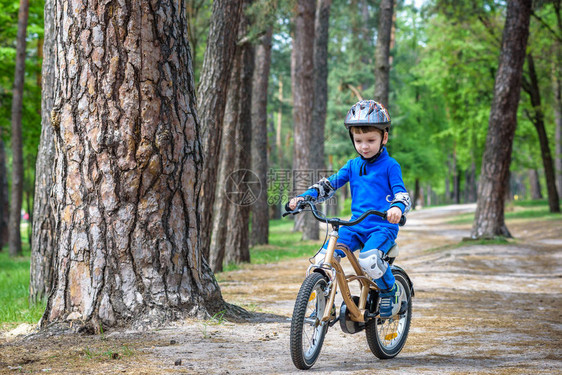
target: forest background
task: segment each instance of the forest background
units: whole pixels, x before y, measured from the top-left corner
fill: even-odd
[[[395,5],[390,54],[389,108],[393,125],[388,149],[391,155],[401,163],[405,182],[416,206],[477,201],[477,188],[487,134],[507,4],[502,1],[453,2],[443,1],[410,2],[398,1]],[[549,195],[543,161],[545,142],[554,157],[558,194],[562,187],[562,152],[561,148],[562,116],[561,83],[562,27],[559,1],[536,1],[533,6],[526,60],[523,72],[523,87],[519,105],[510,172],[508,199],[540,199]],[[323,137],[324,153],[322,171],[335,171],[356,154],[342,120],[348,109],[361,98],[373,98],[375,82],[375,59],[380,2],[372,0],[332,0],[329,21],[326,129]],[[247,29],[247,38],[257,45],[266,25],[272,26],[271,57],[267,96],[267,160],[268,180],[261,183],[268,189],[269,218],[279,218],[283,204],[292,193],[294,141],[291,57],[293,46],[293,1],[257,1],[245,11],[257,21]],[[22,119],[23,160],[24,172],[22,217],[28,224],[32,222],[37,156],[41,133],[41,91],[44,1],[33,1],[30,5],[27,27]],[[18,2],[0,1],[0,124],[6,155],[6,170],[1,177],[1,196],[7,198],[12,176],[12,93],[15,69],[18,10]],[[187,0],[186,4],[195,83],[200,81],[212,13],[212,0]],[[347,194],[342,191],[341,202],[334,200],[334,214],[339,214]],[[537,119],[543,119],[546,138],[539,139]],[[7,199],[2,204],[2,218],[7,219]],[[26,225],[23,229],[31,233],[31,225]],[[228,177],[220,174],[217,182]]]

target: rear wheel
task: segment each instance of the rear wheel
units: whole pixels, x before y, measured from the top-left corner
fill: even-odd
[[[328,326],[327,322],[322,325],[321,320],[326,308],[328,292],[326,279],[320,273],[311,273],[304,281],[300,289],[296,299],[291,322],[290,341],[290,349],[293,362],[296,367],[303,370],[311,368],[314,364],[319,356],[324,339]]]
[[[393,271],[396,281],[401,289],[401,296],[402,306],[398,315],[392,318],[386,319],[375,318],[366,323],[366,335],[369,346],[374,355],[380,359],[388,359],[393,358],[401,351],[405,344],[408,335],[411,319],[411,314],[412,304],[410,287],[405,275],[398,271]]]

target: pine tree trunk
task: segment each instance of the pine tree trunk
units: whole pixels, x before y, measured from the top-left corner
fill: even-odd
[[[272,27],[270,26],[267,31],[256,48],[255,57],[255,67],[253,79],[252,106],[252,170],[257,176],[261,184],[261,190],[256,202],[251,206],[252,225],[251,242],[251,246],[268,243],[269,229],[268,201],[267,172],[268,165],[267,148],[268,133],[267,126],[267,95],[271,58]]]
[[[540,199],[542,199],[542,195],[541,190],[540,181],[539,177],[538,172],[536,169],[533,169],[529,170],[529,182],[531,194],[531,199],[535,200]]]
[[[530,116],[533,123],[537,131],[538,135],[546,182],[550,212],[559,213],[560,209],[559,198],[556,187],[555,166],[551,155],[550,148],[544,122],[544,116],[541,103],[541,97],[533,57],[530,53],[527,57],[527,64],[529,72],[529,81],[525,81],[523,86],[528,93],[533,107],[534,115]]]
[[[53,130],[50,120],[54,101],[54,79],[55,59],[54,0],[47,0],[45,4],[44,17],[44,33],[42,75],[42,101],[41,105],[42,119],[42,128],[36,164],[35,192],[31,243],[30,288],[30,302],[36,302],[46,297],[50,292],[56,270],[54,268],[54,233],[55,227],[51,201],[51,196],[53,181],[52,168],[54,164],[55,154]]]
[[[558,189],[558,196],[562,195],[562,69],[560,69],[560,75],[554,79],[554,92],[555,96],[554,107],[554,119],[556,124],[555,137],[556,145],[555,143],[554,149],[555,151],[554,162],[556,166],[556,182]],[[559,60],[562,62],[562,59]]]
[[[311,163],[312,111],[314,104],[314,63],[313,54],[314,50],[315,16],[315,1],[305,0],[298,0],[295,6],[296,13],[294,19],[295,27],[291,59],[291,73],[293,104],[294,144],[293,158],[294,182],[293,186],[295,194],[301,194],[313,183],[316,177]],[[309,214],[296,216],[295,229],[304,231],[312,226],[315,219]],[[307,239],[308,232],[303,232],[303,239]]]
[[[453,182],[452,196],[451,197],[454,204],[459,204],[460,202],[460,185],[459,172],[457,164],[457,160],[456,151],[457,150],[453,151],[452,165],[451,170]]]
[[[252,140],[252,79],[253,81],[255,52],[252,44],[247,42],[239,46],[241,65],[238,88],[239,92],[239,101],[235,140],[235,156],[232,161],[235,172],[228,182],[236,184],[232,186],[227,186],[227,193],[231,194],[230,198],[232,202],[229,209],[228,226],[226,241],[225,264],[233,263],[237,264],[250,261],[250,253],[249,249],[250,241],[250,217],[251,207],[256,201],[260,189],[255,173],[251,171],[252,154],[251,150]],[[241,19],[239,40],[246,35],[250,25],[248,17],[244,15]],[[246,0],[244,7],[248,6],[252,2]]]
[[[25,65],[26,38],[29,4],[29,0],[20,0],[20,5],[18,15],[18,25],[16,55],[16,63],[13,93],[11,122],[12,166],[11,202],[10,209],[9,234],[10,256],[22,256],[21,235],[20,230],[23,187],[23,159],[22,136],[22,111]]]
[[[231,190],[233,186],[229,179],[233,177],[233,173],[235,170],[234,162],[236,153],[236,135],[237,131],[240,102],[240,98],[241,56],[241,48],[237,48],[232,67],[227,93],[227,98],[223,123],[223,131],[221,145],[219,172],[217,176],[216,197],[214,206],[212,239],[211,241],[209,257],[209,264],[213,272],[222,272],[226,249],[226,240],[229,227],[229,218],[230,206],[232,205]]]
[[[95,7],[57,0],[55,4],[56,55],[54,85],[55,101],[51,119],[55,138],[53,205],[55,220],[54,244],[57,274],[42,321],[43,326],[75,319],[73,326],[97,332],[101,327],[156,325],[188,315],[207,315],[225,307],[220,290],[201,252],[199,206],[202,166],[202,151],[194,90],[190,50],[186,35],[187,27],[183,2],[124,4],[100,3]]]
[[[470,167],[466,172],[466,180],[465,184],[466,194],[466,199],[465,199],[467,203],[476,202],[477,198],[477,193],[476,170],[476,166],[473,160]]]
[[[318,0],[317,5],[315,19],[315,28],[314,51],[313,55],[314,63],[314,104],[312,110],[311,137],[310,150],[310,168],[315,172],[316,180],[326,176],[325,170],[324,157],[324,141],[328,94],[328,85],[327,81],[328,75],[328,51],[329,23],[331,0]],[[319,240],[319,222],[313,219],[305,227],[303,233],[303,238],[310,240]]]
[[[223,121],[226,103],[226,95],[236,48],[236,43],[242,6],[242,1],[217,0],[213,1],[213,9],[210,27],[201,75],[200,85],[198,91],[198,112],[201,123],[204,160],[204,165],[202,172],[201,207],[201,230],[200,237],[203,254],[208,260],[211,237],[212,219],[217,179],[217,172],[219,164],[220,142],[222,137]]]
[[[375,53],[375,84],[374,99],[380,102],[386,107],[388,108],[389,103],[388,99],[389,91],[390,54],[390,48],[393,18],[394,0],[382,0],[380,6],[380,10],[379,27],[377,37],[377,43]]]
[[[555,130],[555,161],[557,185],[559,197],[562,196],[562,44],[559,40],[555,39],[554,44],[554,55],[552,72],[553,76],[554,104]],[[561,12],[560,1],[553,3],[555,7],[556,16],[559,35],[562,34],[562,16]]]
[[[420,183],[419,178],[416,178],[415,180],[413,198],[412,207],[414,210],[417,209],[418,205],[419,205],[420,189]]]
[[[9,217],[10,213],[9,202],[9,195],[7,178],[5,145],[2,138],[2,132],[0,128],[0,252],[2,249],[9,241]]]
[[[499,236],[511,236],[504,222],[504,200],[511,159],[512,145],[517,122],[517,110],[520,97],[521,78],[529,30],[529,25],[532,0],[515,0],[508,3],[499,64],[495,82],[494,94],[489,121],[489,126],[483,158],[478,191],[478,198],[475,219],[471,234],[473,238],[487,238]]]

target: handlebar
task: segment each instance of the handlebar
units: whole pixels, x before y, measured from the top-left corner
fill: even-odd
[[[329,218],[322,216],[316,208],[315,204],[311,201],[307,200],[301,200],[297,202],[297,206],[294,211],[289,211],[285,212],[282,216],[284,217],[290,214],[295,215],[303,211],[306,205],[310,206],[313,216],[318,220],[332,225],[339,226],[352,226],[358,224],[365,219],[370,215],[375,215],[380,217],[386,221],[387,215],[387,211],[383,212],[375,210],[369,210],[365,212],[359,217],[355,220],[349,221],[342,220],[338,218]],[[399,224],[401,226],[405,225],[406,221],[406,216],[402,215]]]

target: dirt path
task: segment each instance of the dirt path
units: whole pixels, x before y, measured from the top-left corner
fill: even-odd
[[[450,225],[446,220],[460,213],[474,211],[474,204],[430,209],[412,213],[399,238],[401,254],[397,261],[409,274],[415,285],[414,311],[410,333],[405,349],[394,360],[380,361],[369,350],[363,332],[353,335],[344,334],[337,324],[329,330],[318,363],[308,372],[320,374],[488,374],[562,374],[562,220],[538,221],[512,221],[507,224],[517,240],[501,245],[456,244],[469,235],[470,225]],[[214,374],[297,374],[288,350],[290,318],[294,300],[308,264],[307,259],[299,259],[268,265],[254,265],[220,275],[222,292],[226,300],[257,313],[253,322],[243,323],[188,321],[173,327],[147,332],[114,332],[101,337],[61,337],[37,340],[19,339],[0,345],[0,373],[30,372],[99,374],[108,373],[150,374],[161,373]]]

